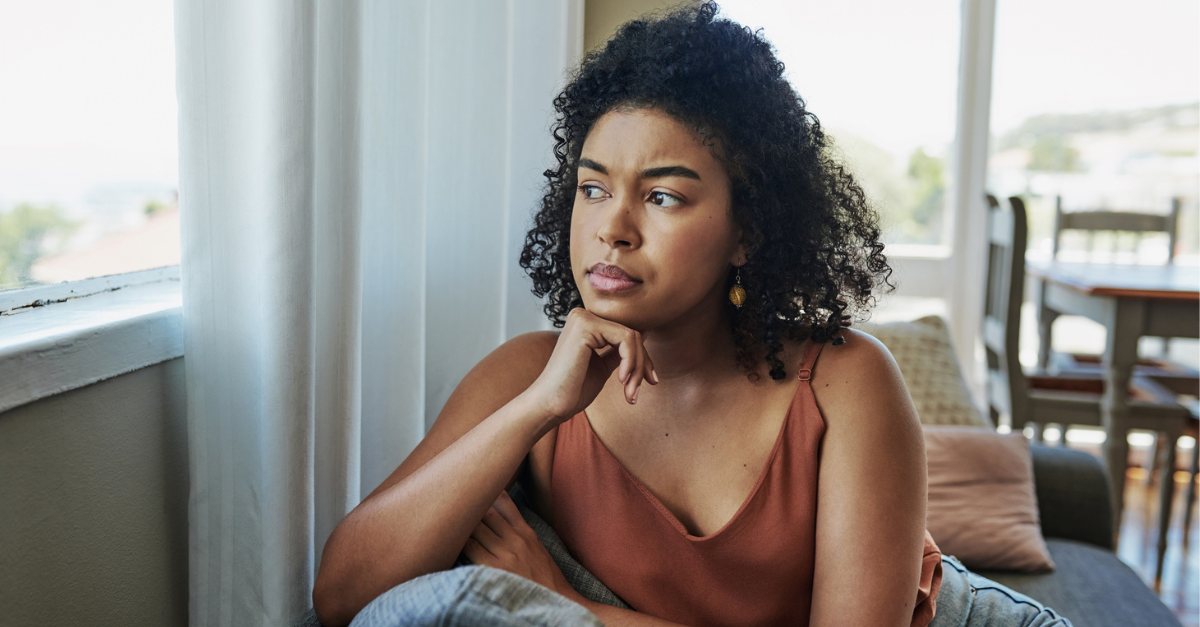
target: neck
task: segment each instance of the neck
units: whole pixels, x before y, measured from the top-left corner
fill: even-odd
[[[705,298],[692,309],[667,325],[647,330],[644,334],[644,344],[654,364],[655,370],[662,382],[672,380],[678,383],[694,383],[709,382],[727,375],[732,370],[736,370],[735,352],[736,348],[730,329],[729,315],[720,299],[723,295],[719,291]]]

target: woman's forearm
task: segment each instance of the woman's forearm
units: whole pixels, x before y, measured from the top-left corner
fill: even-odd
[[[388,589],[422,575],[450,568],[477,524],[540,437],[547,431],[548,417],[539,415],[536,405],[521,395],[495,412],[405,478],[363,501],[338,525],[326,544],[313,595],[320,622],[329,626],[348,624],[361,608]]]

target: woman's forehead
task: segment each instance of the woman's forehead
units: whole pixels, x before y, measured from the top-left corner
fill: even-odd
[[[584,143],[581,157],[603,164],[608,170],[632,168],[637,169],[667,165],[685,165],[700,172],[703,179],[704,170],[714,174],[721,171],[721,166],[712,153],[712,149],[704,144],[702,135],[687,127],[672,116],[658,109],[639,108],[635,109],[620,109],[608,112],[593,125]]]

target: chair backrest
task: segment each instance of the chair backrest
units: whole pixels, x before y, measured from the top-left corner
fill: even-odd
[[[995,197],[989,194],[987,198],[988,259],[983,329],[988,375],[986,383],[989,412],[994,423],[1000,425],[1000,415],[1009,415],[1011,428],[1018,431],[1024,427],[1025,418],[1029,415],[1027,385],[1019,360],[1018,346],[1025,277],[1025,255],[1027,243],[1027,219],[1025,205],[1019,197],[1009,197],[1009,207],[1001,207]]]
[[[1063,212],[1062,196],[1056,196],[1055,217],[1052,246],[1053,256],[1057,258],[1061,245],[1062,233],[1068,230],[1086,231],[1088,238],[1088,254],[1094,253],[1095,232],[1110,232],[1114,233],[1113,253],[1117,252],[1117,244],[1116,235],[1122,232],[1132,232],[1136,243],[1148,234],[1166,233],[1168,237],[1167,263],[1173,263],[1177,237],[1176,229],[1181,200],[1172,198],[1170,213],[1165,215],[1144,213],[1107,211],[1085,211]]]

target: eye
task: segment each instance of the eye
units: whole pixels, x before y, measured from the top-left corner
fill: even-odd
[[[674,207],[682,204],[682,200],[674,195],[660,191],[655,191],[650,194],[648,199],[651,203],[668,208]]]
[[[594,185],[583,184],[578,187],[581,193],[588,199],[598,199],[604,197],[604,190],[598,186]]]

